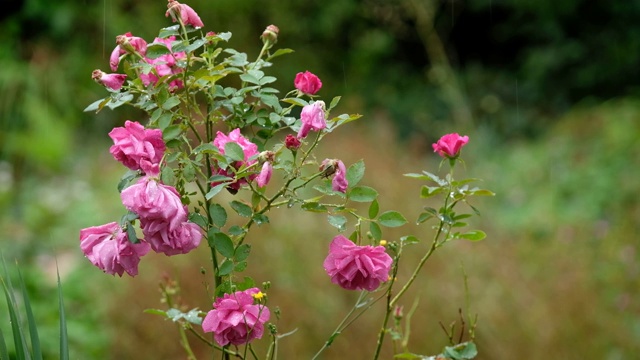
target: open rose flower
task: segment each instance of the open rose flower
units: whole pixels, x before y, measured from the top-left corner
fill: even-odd
[[[264,323],[268,321],[270,317],[270,311],[266,306],[258,304],[254,304],[254,295],[261,293],[258,288],[252,288],[244,291],[239,291],[232,294],[225,294],[223,298],[218,298],[213,305],[213,310],[209,311],[202,322],[202,327],[204,332],[213,332],[215,341],[221,346],[225,346],[229,344],[239,345],[248,343],[254,339],[262,337],[264,332]]]
[[[301,118],[302,125],[298,133],[297,137],[301,139],[306,137],[311,130],[315,131],[319,131],[326,128],[325,111],[325,103],[322,101],[317,101],[313,103],[305,106],[304,106],[301,112],[300,118]]]
[[[152,175],[157,175],[159,172],[159,164],[166,150],[166,146],[162,138],[162,132],[158,129],[146,129],[139,123],[126,120],[124,127],[115,127],[109,134],[115,144],[110,147],[110,152],[114,158],[132,170],[142,170],[145,174]]]
[[[157,179],[150,177],[143,177],[135,184],[124,189],[121,193],[121,199],[124,206],[129,210],[137,214],[142,221],[146,221],[159,220],[167,223],[169,231],[177,230],[181,224],[187,220],[188,213],[185,207],[182,203],[179,194],[175,188],[161,183]]]
[[[330,277],[332,282],[348,290],[363,290],[372,291],[378,288],[381,282],[387,281],[389,277],[389,273],[393,260],[385,251],[384,246],[358,246],[342,235],[337,235],[330,244],[329,254],[323,264],[325,270]]]
[[[306,70],[304,73],[301,72],[296,75],[294,82],[295,87],[301,92],[305,94],[312,95],[316,94],[322,87],[322,83],[320,79],[314,74]]]
[[[127,75],[123,74],[108,74],[102,71],[97,69],[92,72],[92,79],[98,83],[112,90],[117,91],[121,89],[126,79]]]
[[[136,244],[131,243],[126,234],[116,222],[112,222],[104,225],[82,229],[80,232],[80,247],[87,258],[96,266],[106,273],[113,275],[118,274],[120,277],[125,272],[131,276],[138,275],[138,265],[141,257],[145,255],[150,249],[149,245],[143,241]]]
[[[204,26],[204,25],[198,14],[189,6],[185,4],[182,4],[175,0],[169,0],[167,5],[168,9],[165,14],[166,18],[167,17],[171,16],[174,22],[179,18],[184,25],[190,25],[196,28],[200,28]]]
[[[248,166],[252,165],[258,161],[254,158],[258,153],[258,149],[257,145],[251,142],[241,134],[240,129],[238,128],[232,131],[227,135],[219,131],[218,131],[212,145],[216,146],[221,154],[225,155],[225,145],[230,142],[234,142],[240,146],[244,153],[242,161],[238,161],[232,164],[235,169],[239,169],[243,166]],[[247,179],[252,180],[256,177],[255,173],[245,178],[239,179],[228,186],[231,191],[237,191],[242,185],[247,184]],[[228,169],[221,169],[214,165],[213,170],[215,174],[231,177],[235,175]]]
[[[165,54],[153,59],[149,58],[145,58],[145,61],[149,64],[154,65],[154,70],[147,73],[140,73],[140,79],[145,86],[152,84],[156,85],[161,78],[170,75],[175,75],[183,72],[185,69],[177,65],[177,61],[186,58],[186,52],[173,52],[170,54]],[[171,52],[172,48],[172,42],[176,40],[175,36],[170,36],[166,38],[156,38],[153,43],[164,44]],[[182,88],[184,85],[182,80],[178,78],[173,78],[169,84],[169,89],[172,90]]]
[[[453,159],[458,157],[461,149],[469,140],[468,136],[461,136],[457,133],[453,133],[442,136],[436,143],[432,144],[434,151],[438,153],[441,157],[445,157]]]
[[[150,220],[141,218],[141,227],[146,240],[149,244],[154,252],[159,253],[163,253],[168,256],[180,254],[185,254],[198,247],[203,236],[201,231],[198,225],[192,222],[184,221],[174,228],[171,227],[171,222],[160,219]]]

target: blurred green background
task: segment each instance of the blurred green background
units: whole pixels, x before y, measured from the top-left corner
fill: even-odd
[[[426,266],[422,280],[405,300],[408,308],[417,297],[420,305],[412,321],[411,351],[424,354],[436,354],[447,341],[437,322],[450,323],[465,304],[462,267],[468,273],[470,309],[480,317],[476,337],[482,359],[632,359],[640,350],[640,263],[638,257],[640,170],[640,3],[578,0],[329,0],[321,1],[267,0],[192,0],[188,2],[200,15],[207,31],[232,31],[231,46],[256,57],[260,45],[258,36],[271,22],[281,28],[278,46],[296,49],[272,68],[282,90],[289,90],[296,72],[309,70],[320,76],[325,85],[319,94],[327,100],[342,94],[341,111],[366,115],[320,150],[333,157],[336,150],[348,165],[364,157],[368,169],[363,183],[380,189],[382,210],[394,209],[415,215],[424,204],[417,197],[420,184],[399,174],[427,169],[435,172],[439,161],[429,146],[444,133],[459,132],[472,138],[463,152],[467,176],[483,178],[496,197],[476,202],[483,215],[473,224],[490,234],[483,243],[453,243],[441,250]],[[158,284],[166,275],[181,282],[183,302],[190,307],[210,308],[200,267],[209,268],[206,246],[187,257],[146,256],[135,279],[106,276],[84,259],[78,247],[78,229],[115,221],[124,213],[115,185],[125,170],[110,157],[108,131],[128,119],[144,121],[142,114],[124,108],[93,114],[81,110],[107,93],[90,79],[92,69],[108,70],[108,57],[115,44],[115,36],[129,31],[151,41],[160,27],[169,26],[163,0],[23,0],[4,4],[0,19],[0,249],[10,264],[16,259],[24,271],[49,358],[57,357],[57,308],[54,282],[56,261],[61,271],[74,359],[184,359],[173,324],[141,310],[160,307]],[[329,242],[335,233],[323,216],[283,209],[274,211],[271,223],[250,236],[254,251],[248,271],[258,282],[271,280],[270,306],[282,308],[279,331],[299,330],[281,342],[281,359],[311,358],[358,295],[333,287],[320,267]],[[370,316],[359,320],[333,343],[323,359],[370,358],[374,339],[380,317]],[[384,232],[387,239],[409,232],[428,239],[428,228],[410,225],[401,232]],[[8,334],[8,317],[2,311],[0,327]],[[206,348],[196,347],[205,359]]]

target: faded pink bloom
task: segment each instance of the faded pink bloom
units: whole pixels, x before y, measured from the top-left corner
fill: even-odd
[[[301,72],[296,75],[294,82],[295,87],[301,92],[305,94],[312,95],[316,94],[322,87],[322,83],[320,79],[314,74],[306,70],[304,73]]]
[[[333,159],[325,159],[321,164],[320,171],[324,171],[325,178],[334,175],[332,182],[332,190],[339,192],[346,193],[348,182],[346,178],[346,168],[344,164],[341,160]]]
[[[125,271],[131,276],[138,275],[138,265],[141,257],[145,255],[149,250],[149,245],[143,241],[136,244],[131,243],[126,235],[116,221],[104,225],[82,229],[80,232],[80,247],[87,258],[96,266],[105,272],[109,274],[122,276]]]
[[[178,52],[169,54],[162,55],[154,59],[149,58],[145,58],[146,62],[154,66],[154,71],[147,73],[141,73],[140,78],[144,85],[147,86],[151,84],[157,85],[160,78],[181,73],[185,70],[177,65],[177,61],[186,58],[186,52]],[[166,38],[155,38],[153,43],[160,43],[165,45],[170,50],[172,50],[172,42],[176,39],[174,35]],[[181,79],[175,78],[169,83],[170,90],[182,88],[184,85]]]
[[[137,53],[142,56],[146,56],[147,45],[146,41],[142,38],[133,36],[130,32],[128,32],[122,35],[117,35],[116,40],[117,45],[112,52],[110,56],[110,66],[112,71],[117,71],[118,66],[120,61],[120,56],[124,55],[128,53]]]
[[[127,75],[123,74],[108,74],[102,71],[97,69],[92,72],[92,79],[98,83],[112,90],[117,91],[121,89],[126,79]]]
[[[185,254],[198,247],[203,236],[198,225],[194,223],[185,221],[180,224],[174,229],[171,228],[171,223],[164,219],[148,220],[141,217],[141,227],[146,240],[150,245],[152,250],[158,253],[163,253],[168,256],[180,254]]]
[[[324,269],[331,278],[332,282],[348,290],[363,290],[372,291],[378,288],[381,282],[387,281],[393,260],[385,251],[384,246],[358,246],[342,235],[337,235],[331,243],[329,253],[323,264]]]
[[[256,182],[259,187],[263,187],[267,185],[271,179],[273,168],[271,163],[267,161],[266,163],[265,161],[260,172],[256,178]]]
[[[322,101],[317,101],[313,103],[305,106],[304,106],[301,112],[300,119],[301,117],[302,125],[299,131],[297,137],[301,139],[306,137],[310,130],[319,131],[326,128],[325,113],[325,103]]]
[[[162,184],[156,179],[148,176],[142,178],[135,184],[125,189],[121,193],[121,199],[124,206],[129,210],[137,214],[142,222],[158,221],[166,223],[168,231],[175,231],[183,223],[187,220],[188,213],[186,207],[182,204],[179,193],[174,187]]]
[[[300,140],[294,136],[290,134],[288,134],[285,139],[285,145],[288,149],[293,150],[298,150],[301,144]]]
[[[114,158],[132,170],[141,170],[148,175],[157,175],[159,172],[159,165],[166,149],[166,146],[162,138],[162,132],[158,129],[145,129],[140,123],[127,120],[124,127],[115,127],[109,134],[115,143],[110,148],[110,152]]]
[[[232,294],[225,294],[224,297],[216,299],[213,305],[213,310],[209,311],[202,323],[203,332],[213,332],[215,341],[221,346],[225,346],[229,344],[239,345],[248,343],[254,339],[258,339],[262,337],[264,332],[264,323],[268,321],[270,317],[270,311],[265,305],[255,304],[253,295],[261,292],[256,288],[252,288],[244,291],[239,291]]]
[[[183,25],[190,25],[196,28],[200,28],[204,26],[204,25],[197,13],[189,6],[185,4],[182,4],[175,0],[169,0],[167,5],[168,9],[165,14],[166,17],[171,16],[174,22],[176,22],[179,16]]]
[[[462,147],[467,144],[469,140],[468,136],[461,136],[457,133],[453,133],[442,136],[436,143],[432,144],[434,151],[438,153],[442,157],[457,158]]]
[[[230,142],[235,142],[241,147],[244,153],[244,160],[236,162],[233,166],[235,169],[239,169],[244,165],[249,166],[256,163],[255,155],[259,154],[257,145],[251,142],[241,134],[240,129],[238,128],[232,131],[227,135],[219,131],[217,132],[216,137],[213,142],[213,145],[216,146],[221,154],[225,154],[225,145]],[[245,178],[240,179],[228,186],[232,190],[237,191],[242,185],[247,184],[247,180],[253,180],[256,176],[256,174],[252,174]],[[213,172],[216,174],[222,175],[230,177],[234,177],[234,174],[228,169],[223,170],[218,168],[214,165]]]

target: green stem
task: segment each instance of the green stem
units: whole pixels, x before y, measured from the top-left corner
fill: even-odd
[[[385,335],[390,315],[393,309],[392,298],[392,288],[395,282],[397,276],[399,259],[402,249],[401,247],[397,255],[394,263],[394,267],[392,273],[392,277],[388,288],[386,294],[387,301],[385,314],[382,326],[379,333],[376,348],[374,355],[374,359],[378,359],[380,354]]]

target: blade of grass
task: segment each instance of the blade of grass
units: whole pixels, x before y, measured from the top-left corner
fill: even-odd
[[[23,297],[29,332],[31,343],[31,347],[34,359],[38,360],[42,360],[42,354],[37,326],[33,314],[25,284],[20,270],[18,266],[16,265]]]
[[[8,352],[5,342],[4,337],[0,328],[0,359],[9,359]]]
[[[4,279],[1,280],[6,299],[9,312],[16,354],[17,358],[20,359],[30,360],[31,359],[24,336],[24,333],[16,311],[18,307],[14,296],[10,289],[13,289],[10,278],[8,275],[4,258],[2,258],[3,272],[6,278],[6,284]]]
[[[69,360],[68,338],[66,321],[62,289],[57,262],[56,263],[57,280],[58,290],[59,305],[60,327],[60,360]]]

